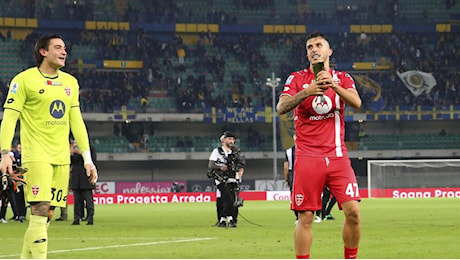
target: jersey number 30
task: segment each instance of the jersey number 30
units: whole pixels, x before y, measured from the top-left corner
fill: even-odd
[[[67,196],[63,196],[63,192],[64,191],[60,190],[58,192],[56,188],[52,188],[51,190],[52,194],[52,196],[51,200],[56,200],[58,202],[63,201],[61,200],[65,201],[67,200]]]

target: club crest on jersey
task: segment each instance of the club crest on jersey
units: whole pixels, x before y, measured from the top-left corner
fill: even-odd
[[[39,186],[35,185],[33,186],[31,187],[33,188],[31,188],[33,196],[37,196],[39,192],[40,188]]]
[[[19,86],[20,85],[16,82],[14,82],[11,87],[11,88],[10,92],[14,94],[16,94],[18,90]]]
[[[312,107],[316,113],[321,114],[326,114],[330,112],[332,108],[332,103],[331,98],[325,95],[321,95],[323,96],[317,96],[313,99],[312,103]]]
[[[66,91],[67,96],[70,96],[70,92],[71,94],[70,89],[71,88],[66,87],[65,89],[65,93]]]
[[[295,197],[295,202],[297,206],[299,206],[303,203],[304,199],[304,195],[302,194],[296,194]]]

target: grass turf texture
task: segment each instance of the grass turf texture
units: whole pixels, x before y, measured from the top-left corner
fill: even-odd
[[[258,225],[251,224],[240,216],[237,229],[211,227],[216,222],[215,203],[149,204],[96,205],[95,226],[88,226],[83,221],[79,227],[70,225],[72,221],[58,222],[53,220],[49,228],[49,258],[215,258],[295,258],[293,242],[294,222],[294,215],[289,209],[289,201],[246,201],[240,212],[246,219]],[[361,202],[362,234],[358,258],[459,258],[458,231],[460,224],[460,212],[459,199],[365,199]],[[341,232],[344,216],[335,206],[332,213],[336,217],[336,221],[324,221],[320,223],[314,223],[313,233],[314,237],[311,254],[312,258],[343,258],[343,247]],[[9,221],[9,224],[0,224],[3,246],[0,247],[0,258],[19,258],[24,232],[28,224]],[[73,208],[69,206],[69,212],[72,217]],[[12,217],[10,208],[7,216]]]

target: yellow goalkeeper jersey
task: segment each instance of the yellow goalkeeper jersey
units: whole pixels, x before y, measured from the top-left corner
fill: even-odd
[[[59,71],[58,76],[53,78],[42,75],[36,66],[21,72],[12,79],[7,97],[4,105],[4,109],[12,109],[20,112],[20,140],[22,147],[22,162],[29,162],[37,161],[55,164],[70,164],[69,136],[70,132],[70,112],[71,108],[76,107],[79,111],[79,87],[77,79],[71,75],[63,71]]]

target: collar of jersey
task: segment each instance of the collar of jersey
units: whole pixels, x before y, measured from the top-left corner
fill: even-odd
[[[46,78],[47,79],[57,79],[59,76],[59,74],[55,76],[50,76],[47,74],[42,73],[38,67],[37,68],[42,77]]]

